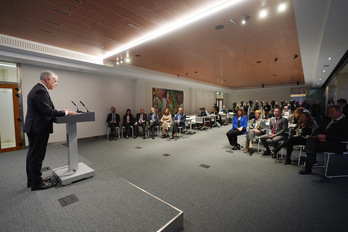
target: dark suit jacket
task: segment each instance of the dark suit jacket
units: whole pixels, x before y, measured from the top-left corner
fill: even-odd
[[[115,117],[116,121],[115,119],[117,125],[119,125],[120,119],[120,118],[119,114],[115,113]],[[110,123],[111,120],[112,122],[112,113],[108,114],[106,122],[109,123]]]
[[[138,113],[137,113],[135,121],[136,122],[139,124],[140,116],[142,114]],[[147,120],[147,114],[144,113],[143,116],[143,121],[146,122]]]
[[[39,83],[33,87],[29,93],[27,97],[27,113],[24,126],[24,133],[42,134],[46,134],[53,133],[53,121],[55,117],[65,116],[65,111],[59,111],[55,110],[54,106],[50,98],[49,94],[44,85]]]
[[[130,120],[129,120],[131,125],[135,124],[134,123],[134,118],[132,114],[128,115],[130,116]],[[123,125],[124,127],[127,123],[127,115],[125,114],[123,118]]]
[[[154,113],[154,120],[155,118],[154,122],[157,123],[159,122],[159,118],[157,113]],[[149,113],[147,121],[148,119],[149,123],[152,119],[152,117],[153,113]]]
[[[186,116],[183,112],[181,115],[180,123],[178,124],[182,127],[184,127],[185,126]],[[174,122],[179,119],[179,114],[176,114],[173,120]]]
[[[285,118],[281,116],[280,116],[277,122],[275,133],[276,136],[285,136],[288,129],[288,120]],[[276,119],[275,117],[274,117],[270,119],[270,131],[272,132],[275,125]]]
[[[314,133],[315,135],[322,134],[326,135],[326,138],[327,142],[334,142],[347,141],[348,137],[348,120],[345,118],[343,118],[341,119],[335,123],[334,123],[327,129],[326,130],[327,125],[331,122],[331,119],[328,119],[323,122],[320,126]]]

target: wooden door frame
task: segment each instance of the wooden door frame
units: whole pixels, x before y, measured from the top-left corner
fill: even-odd
[[[16,147],[2,149],[1,146],[1,142],[0,145],[0,153],[5,152],[17,150],[19,150],[22,148],[21,133],[20,121],[21,121],[20,117],[20,113],[19,100],[20,96],[18,92],[19,92],[19,88],[17,84],[0,84],[0,88],[3,88],[12,89],[13,107],[14,116],[15,132]]]

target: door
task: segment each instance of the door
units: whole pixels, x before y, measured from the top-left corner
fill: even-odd
[[[19,101],[18,86],[14,84],[0,84],[0,153],[10,151],[17,150],[21,150],[21,137],[20,124]]]

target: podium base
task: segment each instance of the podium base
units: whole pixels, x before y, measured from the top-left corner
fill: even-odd
[[[63,186],[66,185],[68,185],[79,180],[80,180],[95,176],[94,175],[95,171],[83,163],[81,162],[78,163],[78,168],[75,173],[68,172],[68,166],[61,167],[59,168],[53,169],[53,174]]]

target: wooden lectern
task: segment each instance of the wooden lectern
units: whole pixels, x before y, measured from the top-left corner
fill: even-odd
[[[65,123],[66,125],[66,129],[68,152],[67,150],[68,160],[68,166],[61,167],[59,168],[53,169],[53,174],[59,181],[63,185],[67,185],[73,182],[94,176],[94,170],[89,167],[83,163],[78,161],[77,136],[77,128],[76,126],[77,122],[95,121],[95,112],[83,112],[71,116],[57,117],[54,122],[58,124]]]

